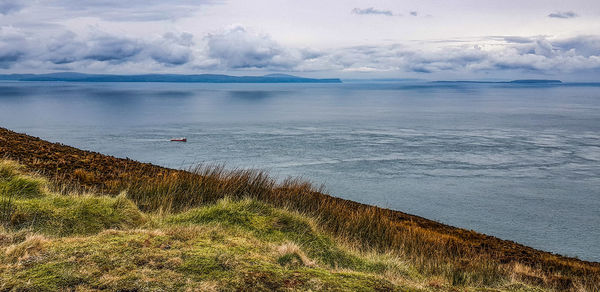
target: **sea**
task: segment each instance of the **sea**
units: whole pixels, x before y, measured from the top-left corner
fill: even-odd
[[[330,195],[413,214],[454,226],[470,229],[544,250],[590,261],[600,261],[600,84],[587,83],[537,84],[393,81],[349,81],[339,84],[224,84],[186,83],[128,83],[0,82],[0,126],[19,132],[84,149],[169,167],[186,169],[198,164],[225,164],[229,169],[249,168],[267,170],[274,178],[299,177],[325,187]],[[168,141],[175,137],[187,137],[186,143]]]

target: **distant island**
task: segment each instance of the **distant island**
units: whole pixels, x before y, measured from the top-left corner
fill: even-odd
[[[461,81],[433,81],[433,83],[482,83],[489,84],[487,83],[509,84],[561,84],[562,82],[561,80],[539,79],[518,79],[520,80],[504,81],[473,81],[469,80]]]
[[[530,83],[539,84],[558,83],[562,83],[562,81],[560,80],[555,80],[537,79],[525,79],[521,80],[514,80],[507,83]]]
[[[38,74],[8,74],[0,75],[0,80],[25,81],[54,81],[77,82],[162,82],[185,83],[342,83],[341,79],[335,78],[319,79],[307,78],[284,74],[272,74],[261,76],[235,76],[215,74],[198,74],[194,75],[176,74],[153,74],[131,75],[90,74],[79,73],[75,72],[64,72],[60,73]]]

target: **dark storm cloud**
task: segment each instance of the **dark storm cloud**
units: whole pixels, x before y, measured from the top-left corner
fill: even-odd
[[[579,15],[574,12],[570,11],[567,11],[563,12],[555,12],[548,14],[548,17],[553,18],[560,18],[565,19],[570,18],[574,18],[578,16]]]
[[[359,8],[355,8],[350,11],[354,14],[361,15],[377,15],[392,16],[394,15],[392,11],[388,10],[384,10],[376,9],[372,7],[368,7],[370,8],[365,8],[363,9]]]

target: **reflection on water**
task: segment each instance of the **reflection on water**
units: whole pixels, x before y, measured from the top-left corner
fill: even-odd
[[[254,101],[268,98],[282,94],[282,92],[277,92],[261,90],[237,90],[235,91],[230,91],[228,92],[229,96],[233,99],[239,99],[243,100]]]
[[[36,83],[0,82],[0,126],[82,148],[172,167],[186,167],[199,162],[225,162],[231,167],[250,167],[266,169],[278,177],[302,176],[316,183],[324,183],[332,195],[412,213],[453,225],[476,230],[543,249],[600,262],[600,213],[600,92],[598,86],[558,86],[487,84],[368,83],[326,84],[268,84]],[[168,138],[186,136],[189,143],[169,143]]]

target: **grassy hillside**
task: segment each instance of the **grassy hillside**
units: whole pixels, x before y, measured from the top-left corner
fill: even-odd
[[[451,287],[443,278],[427,277],[402,259],[390,254],[378,253],[362,253],[319,229],[315,221],[292,211],[274,207],[256,200],[224,198],[205,206],[175,213],[143,213],[123,194],[116,197],[78,193],[60,194],[51,191],[54,187],[43,178],[24,174],[18,164],[3,160],[0,164],[0,284],[0,290],[44,290],[51,291],[63,289],[93,290],[100,289],[123,290],[302,290],[394,291],[421,290]],[[511,289],[526,289],[525,285],[507,282],[497,287]]]
[[[217,248],[235,258],[231,273],[213,273],[199,281],[211,287],[254,287],[266,289],[285,288],[304,290],[378,288],[382,290],[411,288],[420,289],[465,289],[476,288],[512,290],[540,288],[562,290],[599,291],[600,283],[600,264],[564,257],[533,249],[516,243],[445,225],[419,217],[328,196],[304,181],[292,180],[277,184],[265,173],[254,171],[228,171],[220,167],[201,167],[188,171],[173,170],[125,159],[119,159],[48,142],[0,128],[0,155],[18,160],[30,171],[43,172],[53,183],[44,185],[44,196],[29,195],[13,199],[11,204],[18,207],[12,213],[9,226],[5,228],[6,238],[18,238],[27,241],[22,232],[42,234],[44,238],[34,239],[49,245],[69,246],[72,242],[119,242],[122,237],[133,238],[151,232],[183,234],[191,230],[208,228],[226,239],[246,238],[251,244],[237,243],[232,251],[225,246]],[[117,262],[130,263],[133,259],[121,258],[145,252],[143,244],[140,250],[130,251],[113,248]],[[201,270],[177,269],[171,270],[188,281]],[[143,283],[140,273],[147,270],[151,273],[152,266],[140,265],[131,283]],[[189,253],[202,253],[202,257],[211,257],[195,249],[194,238],[184,242],[181,246],[193,246]],[[361,279],[343,276],[349,283],[337,281],[342,272],[359,275]],[[265,266],[274,268],[269,272],[255,274],[253,269]],[[100,264],[99,273],[103,273],[102,264],[83,262],[87,270]],[[254,254],[271,257],[242,258],[255,253],[246,251],[262,247]],[[246,268],[250,268],[254,282],[246,282]],[[83,220],[72,220],[79,217],[98,219],[89,225]],[[9,268],[24,267],[12,257]],[[89,205],[106,206],[94,212],[85,208]],[[56,259],[70,259],[69,254],[59,254]],[[93,284],[84,287],[113,287]],[[6,246],[19,245],[11,239]],[[75,259],[81,249],[73,249]],[[316,281],[326,286],[310,286]],[[94,195],[79,195],[83,191]],[[284,250],[294,250],[290,256]],[[93,245],[100,249],[104,243]],[[294,238],[291,233],[303,235]]]

